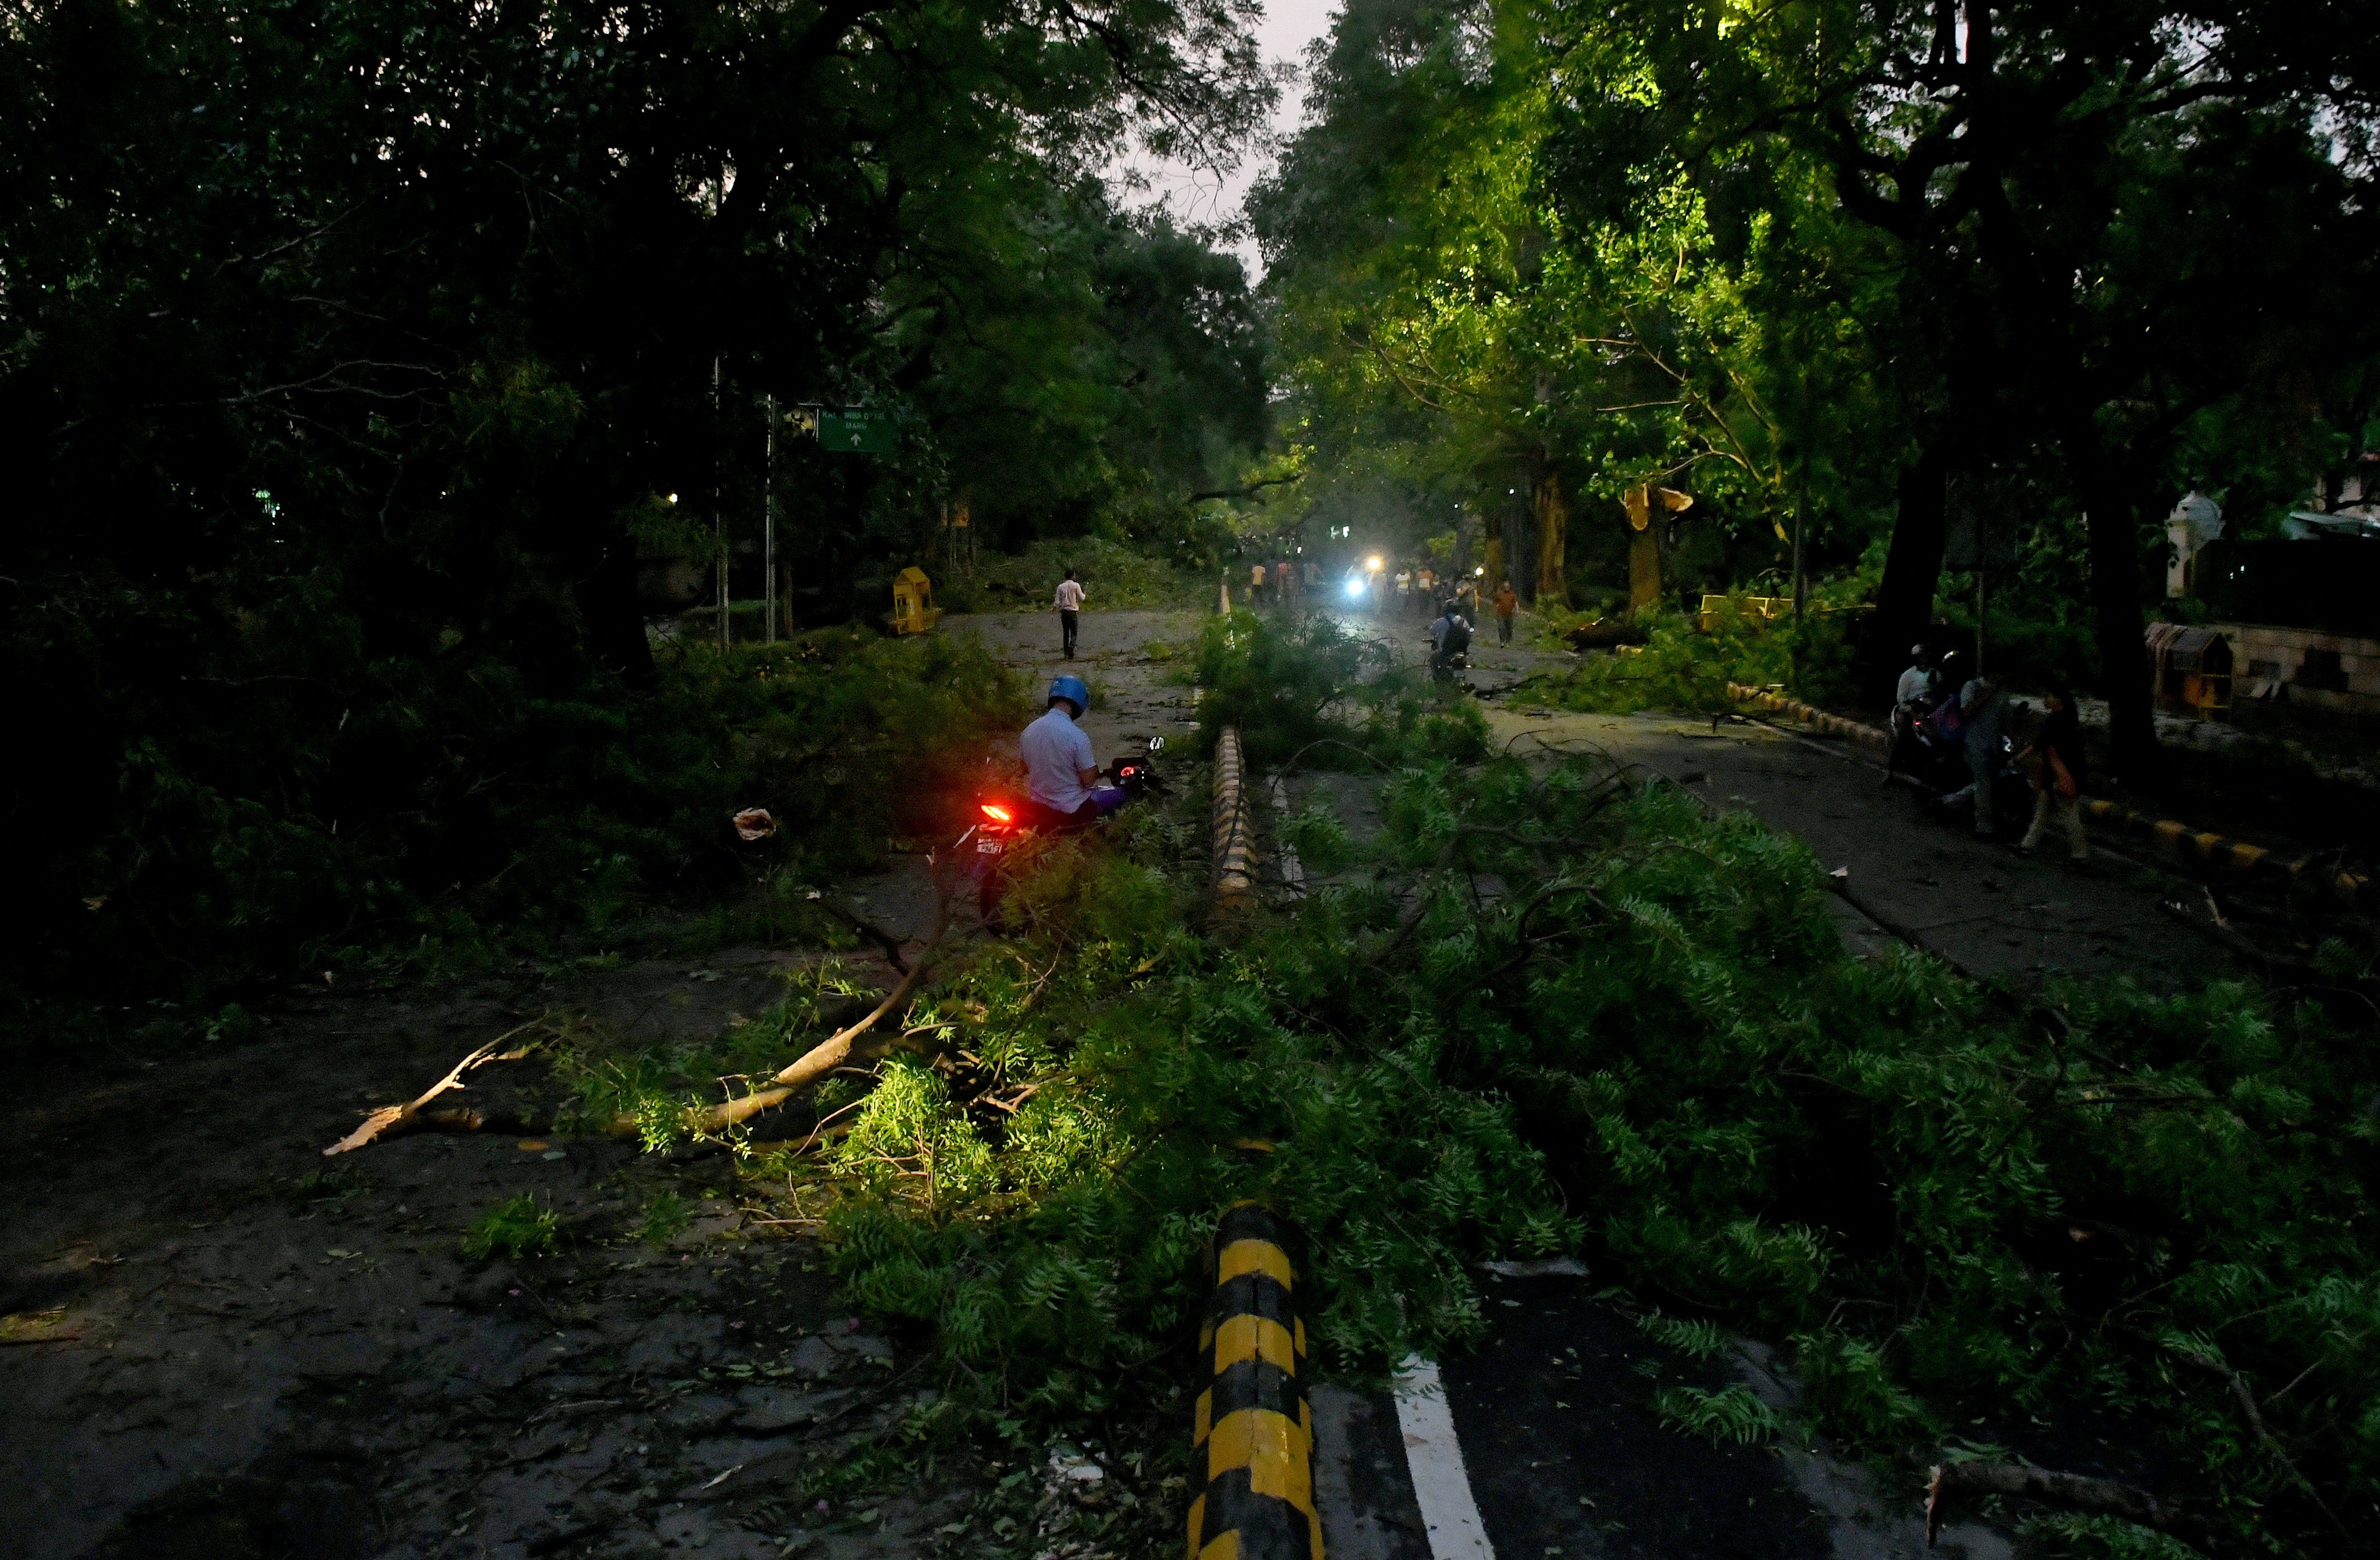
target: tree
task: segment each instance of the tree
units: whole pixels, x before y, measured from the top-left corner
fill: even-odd
[[[1154,385],[1250,360],[1247,310],[1224,295],[1154,354],[1106,328],[1133,310],[1132,251],[1195,271],[1182,238],[1126,225],[1085,182],[1121,138],[1227,161],[1271,101],[1240,0],[910,6],[892,0],[810,0],[768,7],[651,0],[594,9],[417,0],[57,0],[11,11],[0,71],[0,416],[17,511],[42,518],[0,536],[9,654],[52,754],[10,774],[6,819],[20,907],[42,931],[13,944],[201,963],[200,945],[263,948],[339,896],[337,862],[358,882],[498,871],[510,844],[484,809],[528,774],[515,748],[540,710],[613,711],[654,675],[636,586],[639,546],[698,547],[722,509],[758,513],[762,397],[871,402],[903,416],[903,452],[883,463],[791,458],[784,530],[823,573],[908,551],[965,455],[993,381],[1061,408],[1066,436],[1008,447],[1021,486],[1052,507],[1143,479],[1190,488],[1181,446],[1150,443]],[[225,922],[227,830],[252,827],[259,871],[309,884],[318,898],[247,932]],[[1004,376],[969,366],[967,335],[1029,347]],[[1245,440],[1256,398],[1242,382],[1211,438]],[[1028,322],[1063,314],[1070,330],[1036,339]],[[589,799],[562,787],[553,808],[573,818]]]
[[[1579,540],[1614,563],[1625,535],[1621,495],[1646,483],[1694,486],[1714,523],[1742,541],[1785,537],[1788,522],[1835,516],[1856,536],[1877,486],[1865,468],[1837,454],[1872,445],[1870,423],[1897,416],[1863,295],[1862,256],[1807,234],[1824,222],[1810,163],[1760,157],[1701,181],[1615,159],[1564,134],[1580,99],[1633,93],[1628,59],[1564,39],[1530,6],[1451,10],[1404,0],[1376,0],[1345,11],[1315,70],[1314,118],[1251,202],[1281,307],[1282,348],[1291,379],[1318,408],[1322,471],[1359,465],[1352,451],[1390,442],[1415,450],[1413,462],[1500,506],[1502,489],[1527,489],[1533,556],[1509,563],[1524,589],[1563,597]]]
[[[1884,604],[1903,631],[1911,604],[1933,593],[1943,481],[1961,470],[2042,469],[2089,518],[2091,594],[2119,765],[2137,775],[2154,749],[2142,639],[2142,576],[2186,429],[2216,409],[2270,396],[2296,364],[2370,356],[2374,329],[2355,299],[2369,283],[2372,104],[2352,38],[2371,36],[2372,21],[2331,15],[2332,33],[2282,5],[1985,3],[1912,8],[1839,3],[1742,12],[1702,0],[1625,0],[1619,6],[1553,5],[1571,47],[1633,66],[1639,91],[1584,99],[1563,131],[1577,157],[1615,154],[1650,186],[1781,153],[1815,160],[1842,216],[1881,237],[1900,274],[1898,306],[1939,385],[1903,461],[1901,515]]]

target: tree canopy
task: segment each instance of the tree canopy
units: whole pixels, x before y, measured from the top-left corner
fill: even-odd
[[[1204,239],[1119,206],[1099,176],[1118,144],[1229,164],[1273,101],[1250,35],[1251,0],[835,0],[760,6],[674,0],[599,6],[419,0],[58,0],[10,9],[0,68],[0,410],[18,518],[3,539],[10,661],[49,750],[7,781],[22,910],[91,951],[161,937],[241,902],[210,826],[166,813],[245,814],[296,856],[343,853],[332,827],[522,780],[495,758],[537,700],[616,701],[653,676],[638,579],[639,553],[707,560],[716,517],[761,509],[769,400],[874,406],[896,419],[896,452],[862,460],[778,439],[773,501],[796,573],[838,584],[916,560],[945,504],[968,503],[994,533],[1181,528],[1187,495],[1227,477],[1266,436],[1263,340],[1240,266]],[[492,839],[438,871],[494,872],[513,844]]]
[[[1328,474],[1365,471],[1393,450],[1411,477],[1494,504],[1500,489],[1531,488],[1541,593],[1605,587],[1627,489],[1650,482],[1687,490],[1730,540],[1720,574],[1781,566],[1795,525],[1839,567],[1890,539],[1876,637],[1897,647],[1925,627],[1942,569],[1945,507],[1985,509],[2003,550],[2061,555],[2088,578],[2087,650],[2117,706],[2119,744],[2136,759],[2149,740],[2140,642],[2143,575],[2155,565],[2165,508],[2193,484],[2273,505],[2357,445],[2372,413],[2374,185],[2371,18],[2343,9],[2247,4],[1739,6],[1703,0],[1451,5],[1372,0],[1349,6],[1316,62],[1316,110],[1253,207],[1282,308],[1281,346]],[[2086,654],[2074,567],[2061,567],[2040,610],[2077,620],[2069,653]],[[1586,535],[1562,535],[1578,500]]]

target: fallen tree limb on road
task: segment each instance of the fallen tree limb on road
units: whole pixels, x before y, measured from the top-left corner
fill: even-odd
[[[1943,1522],[1944,1511],[1953,1496],[1996,1494],[2019,1497],[2074,1510],[2112,1517],[2172,1536],[2216,1556],[2247,1556],[2252,1549],[2204,1517],[2180,1509],[2145,1490],[2115,1481],[2007,1462],[1976,1460],[1934,1466],[1931,1470],[1925,1509],[1928,1546],[1932,1546]]]
[[[326,1157],[352,1152],[385,1139],[425,1129],[478,1131],[487,1128],[477,1125],[466,1127],[444,1125],[442,1118],[481,1117],[478,1111],[425,1112],[430,1103],[446,1092],[466,1087],[461,1080],[466,1074],[491,1061],[516,1060],[527,1054],[528,1046],[499,1054],[496,1050],[507,1041],[544,1022],[544,1014],[475,1049],[430,1089],[407,1103],[382,1107],[369,1115],[352,1132],[322,1152]]]
[[[686,1127],[696,1134],[722,1130],[783,1103],[843,1065],[852,1055],[854,1042],[896,1006],[905,1004],[931,967],[930,945],[895,987],[869,1014],[824,1041],[773,1076],[768,1084],[745,1096],[687,1115]],[[625,1112],[614,1116],[609,1128],[613,1136],[635,1136],[639,1128],[637,1116]]]
[[[682,1122],[685,1130],[695,1136],[723,1130],[783,1103],[827,1076],[852,1057],[855,1043],[890,1013],[904,1008],[931,968],[948,929],[951,886],[940,884],[936,922],[929,941],[892,991],[868,1013],[820,1042],[747,1095],[711,1106],[688,1109]],[[516,1059],[527,1054],[527,1047],[499,1055],[496,1049],[514,1037],[546,1021],[542,1015],[473,1051],[443,1079],[410,1103],[376,1109],[352,1132],[323,1151],[325,1156],[342,1154],[395,1137],[428,1131],[468,1134],[507,1131],[531,1134],[550,1130],[552,1122],[528,1114],[483,1111],[470,1107],[432,1110],[426,1107],[444,1093],[466,1087],[461,1079],[488,1061]],[[640,1137],[643,1124],[634,1112],[619,1112],[598,1125],[610,1137]]]

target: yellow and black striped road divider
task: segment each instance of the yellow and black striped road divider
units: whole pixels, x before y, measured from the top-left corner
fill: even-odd
[[[2179,821],[2154,817],[2108,799],[2081,797],[2080,807],[2089,821],[2154,845],[2159,852],[2178,861],[2220,872],[2258,873],[2316,883],[2342,902],[2351,903],[2364,885],[2361,877],[2326,869],[2315,860],[2287,860],[2262,847],[2209,832],[2194,830]],[[1803,721],[1821,730],[1888,753],[1891,738],[1882,728],[1831,713],[1770,690],[1730,682],[1728,690],[1738,698]]]
[[[1770,690],[1730,682],[1727,686],[1730,694],[1776,712],[1794,716],[1824,731],[1887,752],[1890,751],[1890,734],[1870,725],[1837,715]]]
[[[1204,1487],[1190,1506],[1187,1533],[1189,1560],[1325,1560],[1322,1533],[1312,1493],[1312,1414],[1302,1386],[1307,1346],[1287,1225],[1268,1209],[1243,1202],[1224,1212],[1214,1239],[1215,1289],[1200,1335],[1200,1353],[1211,1368],[1212,1382],[1196,1398],[1194,1445],[1207,1456]]]
[[[1225,725],[1220,732],[1215,756],[1213,789],[1213,848],[1217,903],[1225,909],[1237,909],[1251,902],[1254,891],[1252,828],[1245,792],[1245,775],[1240,738],[1235,726]],[[1220,589],[1219,613],[1227,616],[1232,610],[1228,575]]]
[[[1226,725],[1220,734],[1214,765],[1213,797],[1215,878],[1217,903],[1230,909],[1247,904],[1253,895],[1252,844],[1242,750],[1237,728]]]

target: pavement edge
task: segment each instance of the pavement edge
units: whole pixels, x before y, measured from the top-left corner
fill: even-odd
[[[2325,874],[2318,862],[2309,859],[2287,860],[2260,847],[2192,828],[2180,821],[2155,818],[2111,800],[2085,796],[2080,798],[2082,811],[2093,822],[2146,842],[2177,861],[2223,871],[2265,873],[2291,879],[2307,878],[2324,886],[2342,902],[2352,902],[2363,886],[2362,879],[2341,871]],[[1822,731],[1888,754],[1892,739],[1884,729],[1832,713],[1774,691],[1731,682],[1727,685],[1730,695],[1801,720]]]

